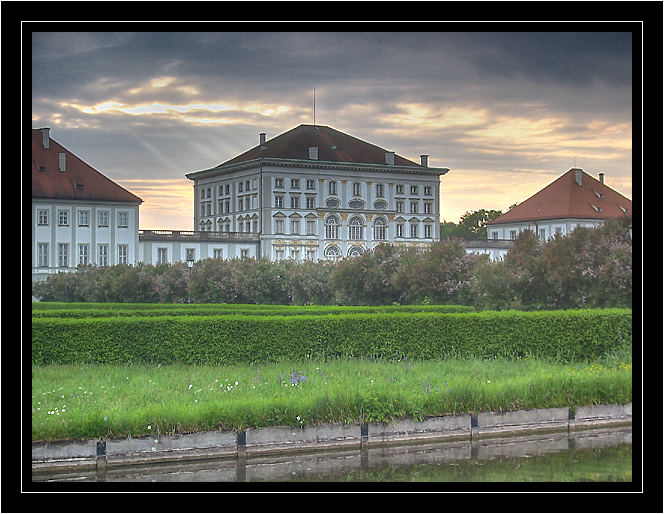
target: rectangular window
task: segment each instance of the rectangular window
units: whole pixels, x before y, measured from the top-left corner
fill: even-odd
[[[238,222],[238,232],[243,232],[244,230],[244,223],[242,220]]]
[[[396,194],[404,194],[404,185],[402,184],[397,184],[396,187]]]
[[[432,225],[428,224],[425,224],[424,227],[424,237],[427,238],[431,238],[432,236]]]
[[[291,189],[300,189],[300,179],[295,178],[291,178],[290,181],[290,185]]]
[[[38,267],[48,267],[48,243],[38,243]]]
[[[230,212],[231,208],[230,207],[231,203],[230,200],[225,202],[225,211],[226,213]]]
[[[98,227],[108,227],[109,225],[109,212],[107,211],[99,211],[98,216]]]
[[[224,201],[220,200],[218,202],[218,212],[219,214],[223,214],[224,213],[223,206],[223,202]]]
[[[308,220],[307,219],[306,224],[307,235],[315,235],[316,233],[316,221],[312,220]]]
[[[241,254],[241,259],[247,259],[249,256],[249,250],[247,249],[242,249],[240,250]]]
[[[277,261],[279,261],[283,260],[284,256],[284,250],[282,249],[275,249],[275,257]]]
[[[404,229],[404,224],[402,223],[398,223],[396,226],[396,236],[399,237],[403,237]]]
[[[291,209],[299,209],[300,204],[300,200],[299,196],[291,196],[290,199]]]
[[[298,220],[291,220],[291,234],[296,235],[300,235],[300,221]]]
[[[69,267],[69,243],[58,243],[58,267]]]
[[[295,248],[291,248],[290,251],[290,258],[297,261],[300,259],[300,250]]]
[[[118,227],[121,228],[127,228],[128,226],[128,213],[126,212],[118,212]]]
[[[276,209],[277,208],[283,208],[283,196],[279,195],[278,195],[276,196],[275,197],[275,201],[274,201]]]
[[[240,182],[238,184],[238,192],[243,192],[243,184],[244,183]]]
[[[316,197],[308,196],[306,198],[306,208],[309,210],[315,209],[315,198]]]
[[[118,247],[118,264],[128,264],[128,245],[126,244],[119,244]]]
[[[380,183],[377,183],[376,186],[376,196],[379,197],[384,197],[384,184]]]
[[[361,183],[357,182],[354,182],[352,185],[352,192],[353,196],[361,196]]]
[[[418,193],[418,186],[416,185],[411,185],[410,188],[410,194],[413,195],[417,195]]]
[[[336,195],[337,193],[337,182],[335,181],[331,181],[328,183],[328,187],[329,195]]]
[[[515,230],[511,230],[510,233],[510,238],[511,240],[515,240],[517,237],[517,231]]]
[[[492,238],[495,240],[499,239],[498,238],[498,233],[497,231],[493,231],[492,234]]]
[[[168,249],[166,248],[158,248],[157,251],[157,264],[164,264],[168,262]]]
[[[374,240],[385,240],[387,239],[386,235],[387,229],[387,227],[383,225],[377,225],[379,226],[374,226]]]
[[[215,248],[213,251],[213,258],[218,259],[222,259],[223,257],[223,249],[219,248]]]
[[[195,249],[193,248],[186,248],[185,251],[185,260],[188,261],[194,261],[195,259]]]
[[[410,226],[410,237],[413,238],[417,238],[418,236],[418,224],[416,223],[411,223]]]
[[[336,222],[330,222],[326,224],[326,239],[338,239],[339,237],[339,225],[336,224]]]
[[[431,214],[432,212],[432,203],[430,202],[424,202],[424,213],[427,214]]]
[[[306,252],[306,259],[312,261],[315,259],[315,255],[316,251],[311,249],[307,249]]]
[[[80,227],[89,226],[89,222],[90,212],[89,210],[79,210],[78,213],[78,226]]]
[[[283,234],[284,230],[284,221],[282,220],[275,220],[275,233],[278,234]]]
[[[363,238],[363,226],[358,224],[350,224],[348,228],[349,228],[349,239],[354,240],[362,240]]]
[[[49,223],[49,211],[46,209],[39,209],[38,212],[38,225],[48,225]]]
[[[245,191],[248,192],[250,191],[250,182],[251,181],[247,180],[245,182]]]
[[[88,262],[89,256],[89,245],[87,244],[79,244],[79,264],[83,265],[87,265],[89,261]]]
[[[283,178],[275,178],[275,188],[283,188],[284,186]]]
[[[59,210],[58,213],[58,222],[59,226],[69,226],[69,211],[67,210]]]
[[[539,239],[543,241],[546,239],[546,233],[545,229],[540,229],[539,232]]]
[[[432,190],[431,186],[424,186],[424,194],[426,195],[430,195],[432,194]]]
[[[229,195],[230,193],[230,184],[225,184],[224,189],[225,187],[225,195]]]
[[[410,213],[417,213],[418,211],[418,202],[410,202]]]
[[[404,212],[404,201],[402,200],[397,200],[396,203],[396,211],[401,213]]]
[[[98,247],[98,262],[99,266],[107,266],[108,264],[108,244],[99,244]]]
[[[314,190],[315,188],[315,180],[313,179],[307,179],[306,182],[306,189],[310,190]]]

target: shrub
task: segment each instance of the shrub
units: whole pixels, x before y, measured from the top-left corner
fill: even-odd
[[[35,318],[32,322],[32,360],[35,365],[97,363],[178,363],[219,364],[250,363],[311,358],[364,357],[435,359],[450,357],[470,358],[523,357],[560,359],[564,361],[594,358],[631,345],[631,310],[593,310],[526,312],[512,311],[450,314],[432,313],[386,313],[285,316],[176,316],[73,319],[57,318]]]

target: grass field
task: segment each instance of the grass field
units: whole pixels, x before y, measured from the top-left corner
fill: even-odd
[[[55,365],[32,368],[32,440],[45,440],[152,435],[215,429],[227,430],[276,425],[301,426],[326,422],[388,421],[403,417],[420,419],[426,416],[458,413],[588,405],[599,403],[626,403],[632,400],[631,353],[623,351],[595,361],[568,363],[530,359],[438,360],[415,361],[401,360],[336,359],[328,361],[307,360],[302,362],[228,366],[182,365],[81,365],[77,366]]]

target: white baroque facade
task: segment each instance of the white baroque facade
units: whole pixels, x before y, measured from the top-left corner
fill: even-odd
[[[439,239],[440,177],[449,169],[428,167],[426,154],[418,164],[325,126],[302,125],[267,142],[261,133],[259,146],[217,167],[186,174],[194,183],[194,225],[197,230],[252,236],[259,242],[259,256],[275,260],[287,259],[302,260],[337,259],[361,254],[381,243],[385,243],[425,248]]]

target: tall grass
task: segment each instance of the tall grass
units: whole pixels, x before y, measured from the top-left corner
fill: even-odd
[[[363,421],[385,422],[404,417],[419,419],[433,415],[630,402],[632,397],[631,353],[621,352],[594,362],[567,363],[529,359],[433,360],[428,361],[347,359],[268,364],[256,366],[115,365],[49,366],[32,368],[32,440],[43,440],[154,435],[216,429],[230,430],[273,425],[302,426],[327,422],[355,423]]]

